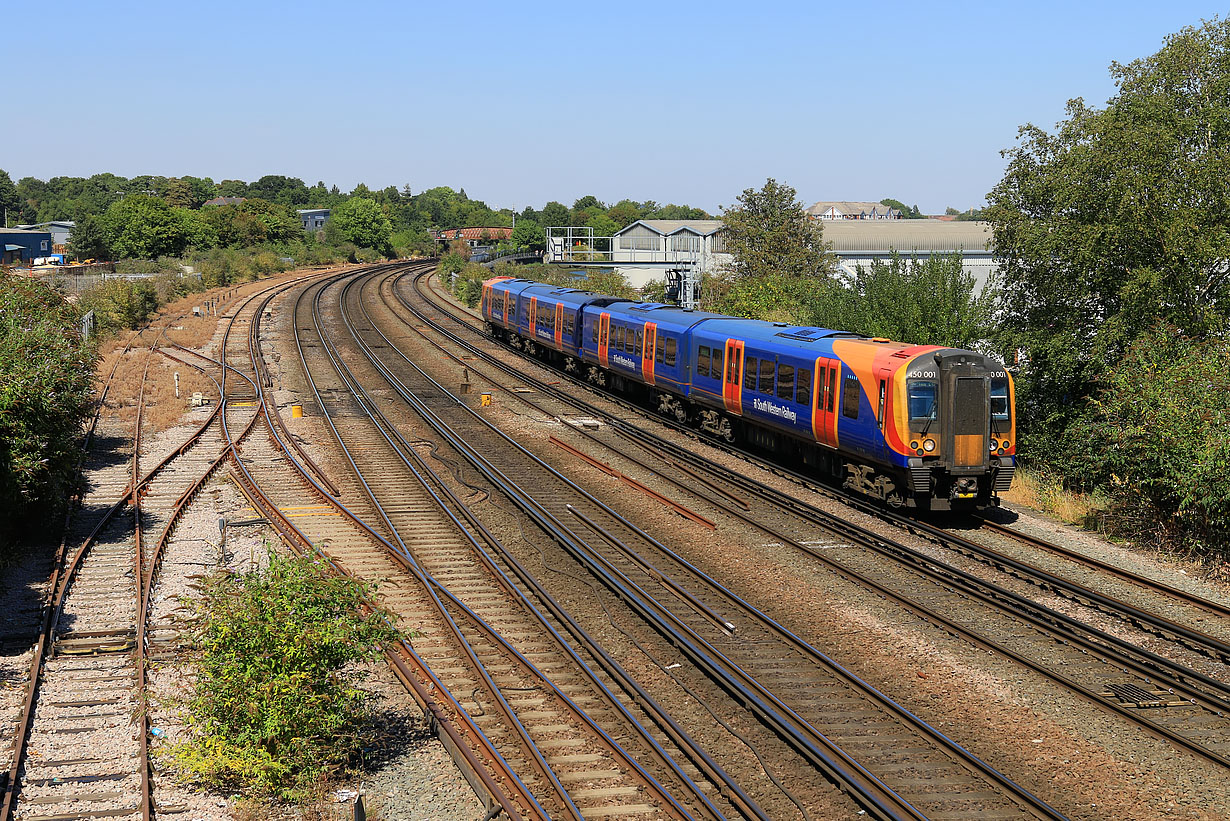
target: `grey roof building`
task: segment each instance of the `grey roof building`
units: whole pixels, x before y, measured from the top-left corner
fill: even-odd
[[[331,210],[327,208],[321,208],[317,209],[298,209],[296,213],[300,216],[303,230],[308,231],[314,231],[322,229],[330,216]]]
[[[980,286],[985,284],[990,276],[999,270],[991,251],[991,233],[989,223],[977,221],[904,220],[839,220],[824,223],[823,239],[831,245],[842,270],[852,275],[859,265],[868,266],[875,260],[888,260],[894,252],[904,257],[916,256],[923,260],[931,256],[962,252],[964,269],[973,275]]]
[[[19,229],[50,232],[52,236],[53,245],[66,245],[70,238],[72,230],[75,226],[75,222],[66,220],[54,220],[37,224],[19,225]]]
[[[901,219],[901,214],[898,210],[876,202],[840,201],[821,201],[815,203],[804,211],[812,218],[827,221],[848,220],[894,220]]]

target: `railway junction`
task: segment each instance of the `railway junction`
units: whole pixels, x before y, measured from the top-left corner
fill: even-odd
[[[1218,586],[1024,513],[996,509],[982,518],[918,519],[863,502],[700,435],[503,347],[485,333],[482,319],[442,290],[429,263],[410,262],[289,275],[217,294],[217,320],[166,315],[127,339],[104,363],[105,386],[82,458],[84,484],[39,601],[9,611],[0,732],[13,742],[4,766],[1,819],[229,817],[165,770],[158,749],[184,731],[171,697],[183,675],[176,597],[218,566],[241,569],[261,537],[378,585],[377,597],[413,637],[385,651],[383,686],[422,717],[468,794],[450,806],[425,804],[406,817],[766,819],[1209,819],[1230,817],[1230,599]],[[148,430],[147,385],[170,367],[197,380],[205,402],[182,423],[158,434]],[[381,817],[403,817],[389,802]]]

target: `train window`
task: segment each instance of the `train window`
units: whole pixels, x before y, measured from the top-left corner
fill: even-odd
[[[701,375],[708,376],[710,372],[711,358],[711,348],[707,346],[699,346],[696,361],[696,375]],[[720,366],[717,371],[720,373]]]
[[[712,351],[712,358],[710,366],[709,373],[714,379],[721,380],[723,371],[724,361],[724,353],[722,349],[714,348]]]
[[[637,329],[636,333],[634,353],[638,356],[640,356],[643,350],[643,332],[641,329]]]
[[[596,344],[598,342],[599,330],[599,321],[596,320],[592,322],[591,329],[591,341]]]
[[[769,360],[765,359],[760,361],[758,392],[769,395],[773,395],[774,389],[775,363]]]
[[[747,390],[755,390],[757,377],[758,361],[757,357],[745,357],[743,379],[743,388]]]
[[[1010,420],[1008,385],[1007,379],[991,379],[990,401],[991,417],[994,422],[1007,424]]]
[[[575,314],[564,313],[564,333],[571,337],[573,335],[575,327]]]
[[[665,360],[665,338],[659,335],[656,340],[655,355],[655,361],[660,364],[663,364]]]
[[[676,365],[677,347],[677,340],[674,338],[667,338],[665,345],[665,365],[672,367]]]
[[[847,377],[844,381],[843,389],[842,410],[843,416],[853,419],[857,419],[859,415],[860,394],[861,392],[860,383],[856,377]]]
[[[828,387],[826,407],[826,411],[830,413],[834,411],[837,389],[836,383],[837,377],[837,368],[829,368],[828,381]]]
[[[810,395],[811,391],[811,370],[800,368],[797,373],[797,381],[796,400],[798,404],[809,406],[811,399]]]
[[[623,348],[624,344],[626,329],[622,326],[616,326],[614,347],[618,350]]]
[[[929,381],[911,380],[907,382],[907,402],[910,421],[923,420],[933,420],[937,418],[937,383]]]
[[[795,370],[793,366],[779,363],[777,373],[777,394],[778,398],[789,401],[794,397],[795,378]]]

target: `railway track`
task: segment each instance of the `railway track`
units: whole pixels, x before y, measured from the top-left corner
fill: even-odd
[[[1224,766],[1228,758],[1227,691],[1219,682],[1180,666],[1047,609],[1035,607],[1024,598],[932,559],[914,550],[853,527],[794,498],[727,471],[720,471],[706,488],[690,476],[671,480],[679,487],[689,486],[711,503],[831,567],[836,573],[853,574],[866,586],[921,613],[935,624],[1035,669],[1103,707],[1148,729],[1154,734]],[[650,438],[640,463],[662,475],[662,455],[704,471],[705,461],[660,438]],[[792,512],[805,527],[824,526],[836,535],[822,544],[810,544],[805,530],[793,532],[772,521],[781,509]],[[591,406],[582,405],[584,411],[618,428],[623,436],[601,444],[626,455],[639,433]],[[867,547],[889,560],[903,562],[908,573],[876,571],[866,554]],[[551,385],[518,371],[517,379],[539,391],[570,399]],[[1160,624],[1126,608],[1121,615],[1149,628]],[[985,629],[988,614],[997,614],[1004,626],[998,635]],[[968,611],[971,597],[984,605],[963,618],[946,617],[944,613]],[[770,503],[773,516],[764,510],[749,512],[748,498]],[[426,327],[437,325],[422,311],[411,320]],[[908,593],[918,587],[920,572],[926,582],[922,597]],[[1074,592],[1079,601],[1098,597],[1078,588]],[[468,346],[470,355],[483,355],[476,347]],[[1115,604],[1100,597],[1106,607]]]
[[[98,410],[85,439],[82,476],[89,479],[77,513],[68,520],[50,586],[51,595],[31,667],[26,704],[17,732],[0,817],[42,821],[88,817],[152,817],[158,809],[152,793],[146,709],[146,663],[151,651],[167,647],[176,637],[147,630],[149,607],[162,553],[182,512],[225,456],[226,450],[214,425],[218,406],[190,435],[177,442],[151,443],[143,425],[148,371],[160,340],[154,337],[145,353],[134,422],[104,412],[116,370],[141,333],[132,337],[106,379]]]
[[[987,817],[1059,817],[1053,811],[815,650],[719,585],[490,426],[399,353],[393,340],[378,331],[380,322],[369,314],[380,302],[368,298],[357,303],[362,316],[351,316],[352,334],[369,360],[381,370],[390,387],[422,416],[459,456],[465,459],[491,484],[491,492],[506,496],[609,589],[624,600],[666,641],[682,648],[687,657],[768,727],[811,768],[836,779],[872,813],[886,817],[956,817],[975,806]]]

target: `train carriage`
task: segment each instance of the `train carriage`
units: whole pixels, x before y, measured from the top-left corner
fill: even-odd
[[[482,310],[491,330],[514,346],[584,374],[591,381],[636,398],[659,411],[729,441],[740,439],[809,466],[814,472],[834,477],[852,489],[894,504],[936,509],[989,505],[1010,485],[1015,463],[1014,388],[1004,366],[974,351],[911,345],[839,331],[730,317],[655,303],[641,303],[514,279],[496,278],[484,284]]]

